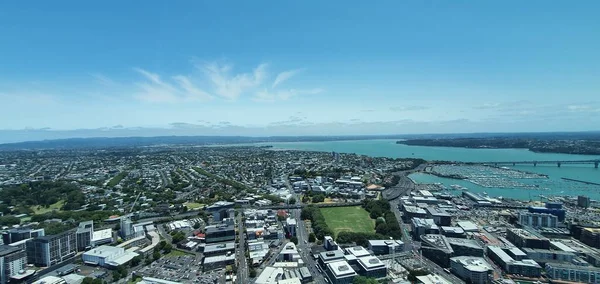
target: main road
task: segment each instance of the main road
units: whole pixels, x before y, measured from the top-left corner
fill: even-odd
[[[240,212],[237,217],[236,220],[238,231],[238,236],[239,240],[237,244],[239,246],[236,250],[236,263],[238,268],[237,279],[237,283],[244,284],[248,283],[248,267],[247,260],[245,255],[246,249],[246,244],[244,231],[242,219],[242,213]]]
[[[309,270],[313,278],[314,283],[325,283],[322,273],[319,273],[316,268],[316,263],[312,255],[311,249],[312,243],[308,242],[309,233],[306,229],[306,225],[304,221],[301,216],[301,209],[303,206],[301,199],[295,192],[290,184],[288,176],[284,176],[280,177],[285,180],[286,186],[292,195],[296,200],[297,206],[298,204],[300,208],[291,209],[290,212],[296,220],[296,236],[298,240],[297,248],[306,266]]]

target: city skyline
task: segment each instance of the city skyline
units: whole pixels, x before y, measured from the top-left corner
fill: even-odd
[[[86,3],[64,1],[56,3],[36,2],[34,6],[16,2],[0,4],[0,31],[8,43],[0,46],[0,99],[3,103],[5,119],[0,122],[0,136],[4,142],[74,137],[185,135],[230,135],[253,136],[293,135],[346,135],[597,130],[600,119],[599,81],[600,39],[595,35],[600,25],[594,14],[600,4],[590,0],[577,6],[567,2],[543,2],[539,1],[490,3],[404,2],[384,1],[375,6],[368,3],[345,5],[341,2],[255,3],[178,2],[165,5],[160,2]]]

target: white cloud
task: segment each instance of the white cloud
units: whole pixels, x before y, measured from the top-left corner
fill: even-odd
[[[199,67],[212,83],[215,89],[215,93],[228,100],[236,100],[242,94],[252,90],[261,85],[264,81],[267,75],[266,69],[268,64],[261,64],[254,69],[252,73],[242,73],[234,75],[230,74],[232,69],[232,65],[221,65],[217,63],[211,63],[203,66]]]
[[[106,86],[114,86],[118,84],[113,80],[106,76],[98,73],[91,74],[91,76],[99,83]]]
[[[155,103],[172,103],[184,101],[200,101],[212,99],[211,95],[195,86],[191,81],[190,78],[182,75],[173,76],[172,78],[175,84],[164,81],[159,75],[140,68],[134,68],[134,70],[143,76],[147,80],[145,81],[136,83],[140,91],[134,96],[143,101]]]
[[[279,73],[276,77],[271,87],[271,88],[275,88],[276,87],[280,84],[288,80],[300,72],[304,70],[302,69],[293,69],[295,70],[290,70]]]
[[[390,111],[397,112],[411,111],[426,110],[430,108],[426,106],[401,106],[399,107],[390,107]]]

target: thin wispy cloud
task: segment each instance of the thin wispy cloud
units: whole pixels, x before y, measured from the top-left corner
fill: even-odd
[[[105,86],[114,86],[118,85],[115,81],[106,76],[102,74],[96,73],[90,75],[99,83]]]
[[[241,94],[251,91],[263,83],[267,75],[266,70],[268,64],[260,64],[250,73],[241,73],[233,75],[231,73],[232,69],[232,65],[221,65],[217,63],[210,63],[202,66],[198,66],[204,73],[213,85],[216,94],[228,100],[235,100],[239,98]]]
[[[139,68],[134,68],[134,70],[147,80],[136,83],[139,90],[135,96],[138,99],[146,102],[159,103],[172,103],[186,101],[203,101],[212,99],[211,95],[197,87],[191,82],[190,78],[182,75],[173,76],[172,78],[173,84],[162,79],[158,74]]]
[[[276,77],[271,87],[271,88],[275,88],[280,84],[288,80],[297,74],[303,71],[303,69],[293,69],[295,70],[290,70],[279,73]]]

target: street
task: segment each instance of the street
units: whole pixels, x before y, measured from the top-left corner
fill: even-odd
[[[236,263],[238,268],[237,279],[237,283],[244,283],[244,284],[248,282],[248,268],[246,256],[245,254],[246,250],[246,243],[245,239],[244,228],[242,220],[242,215],[241,213],[237,215],[236,221],[238,228],[238,234],[239,238],[238,245],[239,246],[236,252]]]

